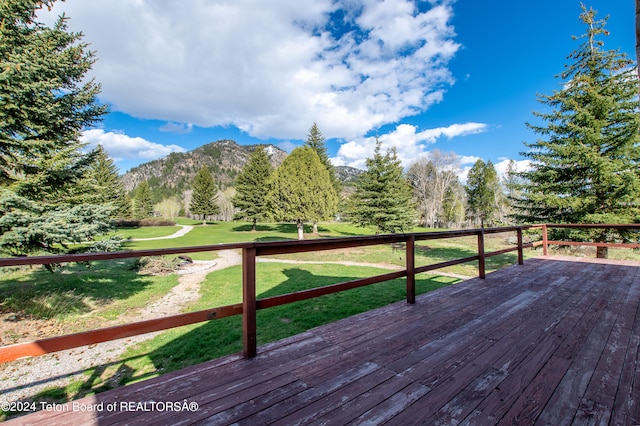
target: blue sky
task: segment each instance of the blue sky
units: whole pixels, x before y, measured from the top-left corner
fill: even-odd
[[[102,144],[123,172],[141,163],[176,152],[182,152],[219,139],[232,139],[242,144],[271,143],[289,151],[302,144],[312,123],[316,122],[327,139],[327,148],[335,164],[363,167],[365,158],[371,156],[377,135],[386,147],[395,146],[405,166],[434,149],[456,153],[461,159],[461,177],[476,159],[490,160],[503,169],[508,159],[522,161],[523,141],[532,142],[537,137],[524,124],[534,119],[531,112],[545,108],[536,101],[536,94],[551,94],[562,82],[554,76],[562,71],[569,55],[581,43],[571,38],[586,31],[579,19],[580,2],[572,0],[540,0],[533,2],[506,0],[433,0],[425,1],[389,0],[238,0],[232,1],[191,0],[180,2],[165,0],[68,0],[39,15],[46,24],[63,11],[67,14],[71,31],[82,31],[97,59],[90,75],[103,85],[100,101],[110,105],[111,112],[98,127],[85,131],[83,138],[89,145]],[[622,50],[634,59],[634,3],[629,0],[593,0],[584,4],[597,10],[600,18],[609,15],[605,48]]]

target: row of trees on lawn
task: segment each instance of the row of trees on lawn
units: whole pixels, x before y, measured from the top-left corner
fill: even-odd
[[[507,195],[504,191],[509,187],[508,180],[500,181],[491,162],[478,161],[471,170],[468,185],[463,185],[459,179],[459,158],[454,154],[433,150],[430,155],[419,158],[405,173],[394,149],[382,154],[379,141],[374,151],[374,156],[366,160],[367,170],[360,177],[355,187],[344,190],[328,157],[321,132],[315,124],[311,127],[305,147],[294,150],[280,168],[274,170],[266,153],[261,149],[257,149],[235,181],[229,201],[223,200],[209,168],[205,165],[201,167],[194,179],[186,210],[180,201],[167,199],[155,205],[149,184],[145,180],[136,188],[126,204],[132,217],[141,218],[157,215],[159,211],[170,217],[187,214],[200,216],[205,224],[207,219],[227,220],[242,219],[250,221],[254,231],[258,221],[286,221],[296,223],[302,233],[303,223],[311,223],[316,234],[318,221],[338,218],[374,228],[379,232],[392,232],[405,231],[417,224],[428,227],[456,227],[508,223],[510,210]],[[513,179],[515,168],[511,168],[507,175]],[[171,208],[171,214],[166,213]]]
[[[394,148],[383,153],[378,140],[372,157],[366,160],[366,169],[356,181],[355,191],[348,195],[341,191],[341,184],[335,177],[335,171],[328,159],[321,132],[315,123],[310,130],[305,146],[294,149],[279,168],[273,169],[265,152],[261,148],[255,151],[236,181],[233,204],[237,211],[233,219],[251,220],[254,231],[258,221],[278,221],[295,222],[302,240],[304,223],[312,223],[316,234],[318,221],[340,218],[364,227],[372,227],[379,233],[408,232],[418,223],[424,226],[456,226],[487,223],[495,224],[506,218],[507,199],[504,189],[491,162],[478,161],[471,170],[467,186],[462,185],[458,177],[458,158],[453,154],[442,154],[436,150],[412,164],[406,174]],[[191,201],[191,212],[201,214],[216,214],[215,198],[210,194],[208,207],[196,209]],[[200,192],[197,182],[193,191],[194,196]],[[201,173],[209,173],[204,166]]]
[[[232,201],[238,212],[234,218],[252,221],[254,231],[259,220],[271,220],[293,222],[297,224],[298,236],[302,240],[305,223],[313,223],[313,232],[317,234],[317,222],[325,220],[334,219],[339,211],[353,222],[363,226],[372,226],[379,232],[397,232],[410,230],[415,221],[415,211],[411,189],[403,173],[403,169],[393,150],[383,155],[378,142],[373,158],[367,160],[367,169],[359,178],[355,192],[344,202],[340,203],[341,185],[329,160],[322,134],[314,122],[304,146],[294,149],[279,167],[273,171],[266,154],[262,149],[256,150],[236,181],[236,194]]]

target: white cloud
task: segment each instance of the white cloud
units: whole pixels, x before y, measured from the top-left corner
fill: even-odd
[[[468,177],[469,171],[471,170],[472,166],[462,166],[457,173],[458,178],[460,182],[464,185],[466,185]]]
[[[450,139],[459,136],[481,133],[487,131],[487,125],[483,123],[470,122],[462,124],[454,124],[447,127],[442,127],[431,129],[421,132],[421,137],[422,137],[431,142],[435,142],[440,137],[444,136]]]
[[[466,184],[469,171],[470,171],[473,165],[481,157],[463,156],[461,163],[463,166],[458,173],[458,177],[463,184]],[[499,163],[493,163],[499,178],[502,179],[506,176],[507,170],[511,159],[505,158],[501,158]],[[529,170],[531,166],[531,160],[514,160],[515,164],[515,170],[518,172]]]
[[[160,131],[181,134],[187,134],[192,131],[193,125],[189,123],[190,124],[184,124],[172,122],[168,122],[159,128]]]
[[[298,146],[294,143],[290,141],[283,141],[277,144],[278,148],[279,148],[289,153]]]
[[[139,118],[158,119],[173,123],[190,123],[203,127],[233,124],[253,136],[264,138],[302,139],[312,122],[316,122],[327,138],[357,138],[374,128],[415,114],[442,100],[444,91],[455,81],[446,65],[459,48],[450,21],[452,17],[451,1],[371,0],[236,0],[232,2],[214,2],[207,0],[191,0],[187,3],[164,0],[68,0],[54,4],[53,14],[65,12],[70,17],[69,29],[85,33],[85,40],[98,55],[91,74],[103,85],[101,99],[111,104],[113,109]],[[50,24],[53,18],[45,10],[39,17]]]
[[[378,137],[382,144],[383,152],[390,148],[395,147],[398,157],[406,167],[427,151],[427,146],[434,143],[438,138],[443,137],[451,138],[484,132],[488,129],[486,124],[478,123],[466,123],[462,124],[455,124],[445,127],[429,129],[417,133],[415,126],[406,124],[398,125],[394,131]],[[356,139],[343,144],[339,149],[336,157],[332,159],[334,165],[344,165],[364,169],[366,159],[372,156],[375,146],[375,137]],[[476,162],[477,158],[462,157],[462,163]]]
[[[502,178],[507,174],[507,170],[511,159],[506,158],[502,158],[500,162],[493,164],[498,174]],[[531,160],[514,160],[515,171],[519,172],[528,171],[531,167]]]
[[[472,165],[476,163],[479,159],[482,159],[480,157],[472,156],[461,156],[460,159],[460,163],[463,165]]]
[[[116,162],[134,158],[149,161],[163,157],[173,152],[185,152],[185,149],[177,145],[164,145],[148,141],[139,137],[131,137],[125,134],[112,132],[106,132],[101,129],[93,129],[84,131],[80,139],[82,142],[87,143],[89,147],[94,147],[101,144],[105,150]]]

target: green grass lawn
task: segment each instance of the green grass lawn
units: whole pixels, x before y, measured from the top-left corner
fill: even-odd
[[[168,236],[182,229],[182,227],[178,226],[153,226],[151,227],[123,228],[120,228],[113,232],[107,235],[112,235],[117,234],[122,235],[126,239],[148,238],[152,238]]]
[[[83,264],[61,265],[52,274],[41,267],[3,268],[0,280],[0,313],[18,313],[25,316],[41,319],[52,319],[71,322],[91,314],[113,319],[127,309],[144,306],[149,300],[160,297],[178,282],[176,276],[167,277],[145,276],[131,270],[134,259],[93,262],[91,269]],[[192,231],[180,238],[146,241],[131,241],[125,244],[126,249],[166,248],[273,239],[293,239],[297,236],[295,224],[260,224],[256,232],[250,231],[250,224],[233,222],[212,222],[205,226],[199,221],[180,220],[184,224],[196,225]],[[139,238],[166,235],[176,232],[181,227],[156,227],[127,228],[116,231],[128,237]],[[320,225],[320,236],[329,235],[336,236],[353,234],[359,229],[347,224]],[[214,259],[218,256],[215,252],[190,254],[193,259]]]
[[[186,222],[180,219],[179,223],[193,225],[194,229],[182,238],[167,240],[144,241],[132,242],[128,247],[134,249],[161,248],[175,246],[179,247],[193,245],[199,245],[261,241],[297,240],[297,228],[295,224],[289,223],[258,223],[256,232],[251,230],[251,224],[244,222],[208,222],[206,226],[200,222]],[[309,239],[314,238],[346,236],[373,235],[373,231],[369,229],[356,227],[350,224],[342,223],[319,224],[319,235],[313,235],[311,225],[305,225],[305,238]]]
[[[38,268],[21,268],[5,273],[0,281],[0,312],[20,312],[38,318],[50,318],[63,319],[76,317],[95,311],[112,318],[128,307],[143,304],[146,297],[158,297],[171,282],[175,285],[176,279],[142,276],[126,268],[126,264],[132,260],[96,263],[92,270],[80,265],[64,266],[52,274]],[[201,222],[181,219],[179,223],[194,225],[194,229],[183,237],[148,241],[130,241],[125,244],[126,249],[147,249],[210,245],[251,241],[295,240],[298,236],[295,224],[279,223],[258,224],[257,231],[252,231],[249,223],[239,222],[210,222],[204,227]],[[374,264],[391,264],[402,266],[406,263],[404,249],[396,250],[389,245],[381,245],[347,249],[283,255],[279,258],[303,261],[350,261]],[[476,251],[476,237],[464,237],[462,238],[422,241],[416,243],[416,265],[421,266],[452,259],[474,255]],[[311,234],[311,226],[306,227],[306,238],[341,237],[373,234],[373,230],[359,227],[345,223],[321,223],[317,235]],[[124,234],[131,237],[139,238],[171,234],[180,227],[160,227],[125,229]],[[516,262],[516,254],[512,253],[487,259],[487,272]],[[477,276],[477,261],[447,268],[442,271],[469,276]],[[487,251],[500,249],[507,246],[506,235],[493,235],[486,238]],[[189,254],[194,259],[216,259],[217,251]],[[526,251],[527,255],[536,255],[540,252]],[[415,231],[429,231],[417,227]],[[149,294],[147,288],[153,288]]]
[[[99,328],[104,320],[113,320],[133,309],[141,308],[163,296],[178,283],[177,275],[153,276],[141,274],[133,270],[134,259],[120,260],[94,262],[90,268],[83,264],[74,264],[61,267],[50,272],[41,267],[5,269],[0,285],[0,312],[14,312],[31,318],[54,320],[62,324],[67,332],[82,331],[89,328]]]
[[[181,238],[146,241],[132,241],[125,243],[124,248],[132,250],[151,249],[196,246],[257,241],[297,240],[297,229],[295,224],[279,223],[258,224],[256,231],[251,231],[251,224],[243,222],[210,222],[203,226],[201,221],[178,220],[178,223],[195,226],[193,230]],[[320,224],[319,229],[319,235],[312,235],[311,225],[305,227],[305,237],[309,239],[327,237],[366,235],[372,235],[372,231],[356,227],[349,224]],[[217,258],[216,252],[191,253],[189,256],[197,260],[208,260]]]

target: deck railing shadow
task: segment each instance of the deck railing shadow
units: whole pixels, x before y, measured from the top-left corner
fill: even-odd
[[[487,258],[517,251],[517,263],[524,264],[524,248],[542,246],[546,255],[548,244],[561,244],[562,242],[547,240],[547,228],[567,225],[533,225],[432,232],[334,238],[300,241],[270,241],[147,250],[142,250],[56,256],[41,256],[0,259],[0,267],[105,260],[236,249],[242,250],[242,281],[243,297],[240,303],[117,326],[0,347],[0,364],[24,357],[35,356],[92,344],[238,315],[242,315],[243,333],[243,353],[245,357],[255,357],[257,350],[256,327],[256,312],[259,310],[399,278],[406,277],[406,301],[411,304],[415,303],[415,275],[421,273],[469,262],[478,262],[478,276],[484,279],[486,274],[485,265]],[[316,288],[257,299],[256,293],[256,259],[261,256],[341,249],[391,244],[404,248],[406,263],[404,269],[366,278],[357,279]],[[476,254],[427,265],[415,266],[415,246],[417,241],[476,236]],[[495,251],[485,252],[485,235],[505,232],[516,232],[516,245]],[[542,231],[542,241],[523,244],[523,231],[539,227]],[[640,225],[575,225],[575,226],[619,229],[640,230]],[[638,248],[640,244],[624,244],[614,243],[612,246]]]

